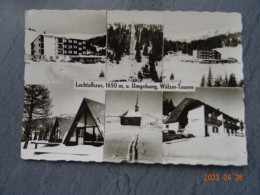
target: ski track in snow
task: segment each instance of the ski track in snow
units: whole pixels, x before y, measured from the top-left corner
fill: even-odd
[[[138,150],[137,146],[138,144],[139,132],[138,132],[134,134],[128,148],[127,161],[134,162],[132,161],[138,160]]]
[[[141,126],[124,126],[120,125],[119,117],[106,117],[106,131],[105,135],[106,137],[105,141],[104,154],[104,159],[108,161],[118,162],[135,163],[148,163],[161,162],[162,158],[162,135],[160,122],[159,118],[150,114],[144,114],[143,117]]]

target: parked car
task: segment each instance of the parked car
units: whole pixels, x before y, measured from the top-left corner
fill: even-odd
[[[39,62],[39,60],[35,58],[33,58],[32,61],[35,62]]]
[[[175,134],[177,133],[173,130],[166,130],[164,131],[163,132],[163,142],[165,142],[173,140],[185,138],[186,137],[182,134]]]

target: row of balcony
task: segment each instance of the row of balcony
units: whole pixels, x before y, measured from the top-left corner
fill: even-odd
[[[237,130],[241,128],[235,124],[224,122],[224,127],[227,129],[232,129]]]
[[[205,122],[211,124],[215,125],[220,126],[222,125],[222,121],[219,120],[215,118],[209,117],[205,117]],[[224,122],[224,128],[237,130],[241,128],[237,125],[233,123],[232,125],[232,123]]]
[[[220,126],[222,125],[222,121],[219,120],[211,117],[207,117],[206,115],[205,119],[206,123],[208,123]]]

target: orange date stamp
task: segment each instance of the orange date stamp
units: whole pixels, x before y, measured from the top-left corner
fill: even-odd
[[[242,174],[234,174],[236,175],[226,174],[221,175],[219,174],[204,174],[204,181],[221,181],[219,180],[230,181],[232,180],[237,181],[243,181],[244,179],[244,175]]]

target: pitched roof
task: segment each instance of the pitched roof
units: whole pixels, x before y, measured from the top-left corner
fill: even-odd
[[[141,113],[139,111],[135,112],[134,110],[128,110],[128,111],[121,115],[121,117],[141,117]]]
[[[228,115],[209,105],[199,100],[194,99],[190,98],[184,98],[179,104],[170,114],[167,118],[164,123],[173,123],[179,121],[180,116],[185,115],[186,115],[188,111],[196,108],[202,105],[206,106],[208,109],[215,110],[213,111],[220,113],[218,114],[223,114],[224,116],[232,119],[238,122],[239,120],[232,117]]]
[[[193,99],[189,98],[186,98],[182,100],[179,104],[170,114],[165,121],[165,123],[171,123],[176,122],[180,119],[179,118],[183,112],[185,108],[189,105],[190,105],[195,102],[201,103],[203,103],[198,100]]]
[[[57,117],[55,122],[55,124],[57,120],[58,123],[60,132],[62,137],[65,135],[65,134],[69,129],[73,121],[73,119],[71,118],[65,118]]]
[[[86,98],[84,98],[84,100],[87,104],[98,126],[100,124],[104,126],[105,116],[105,104],[99,102]]]
[[[74,130],[77,126],[80,123],[84,123],[84,117],[82,117],[83,113],[85,113],[86,109],[90,111],[90,113],[93,118],[94,122],[97,126],[102,136],[104,137],[104,125],[105,109],[105,105],[102,103],[86,98],[84,98],[79,108],[78,112],[77,112],[66,136],[66,137],[63,142],[65,144],[69,142],[69,139]]]

